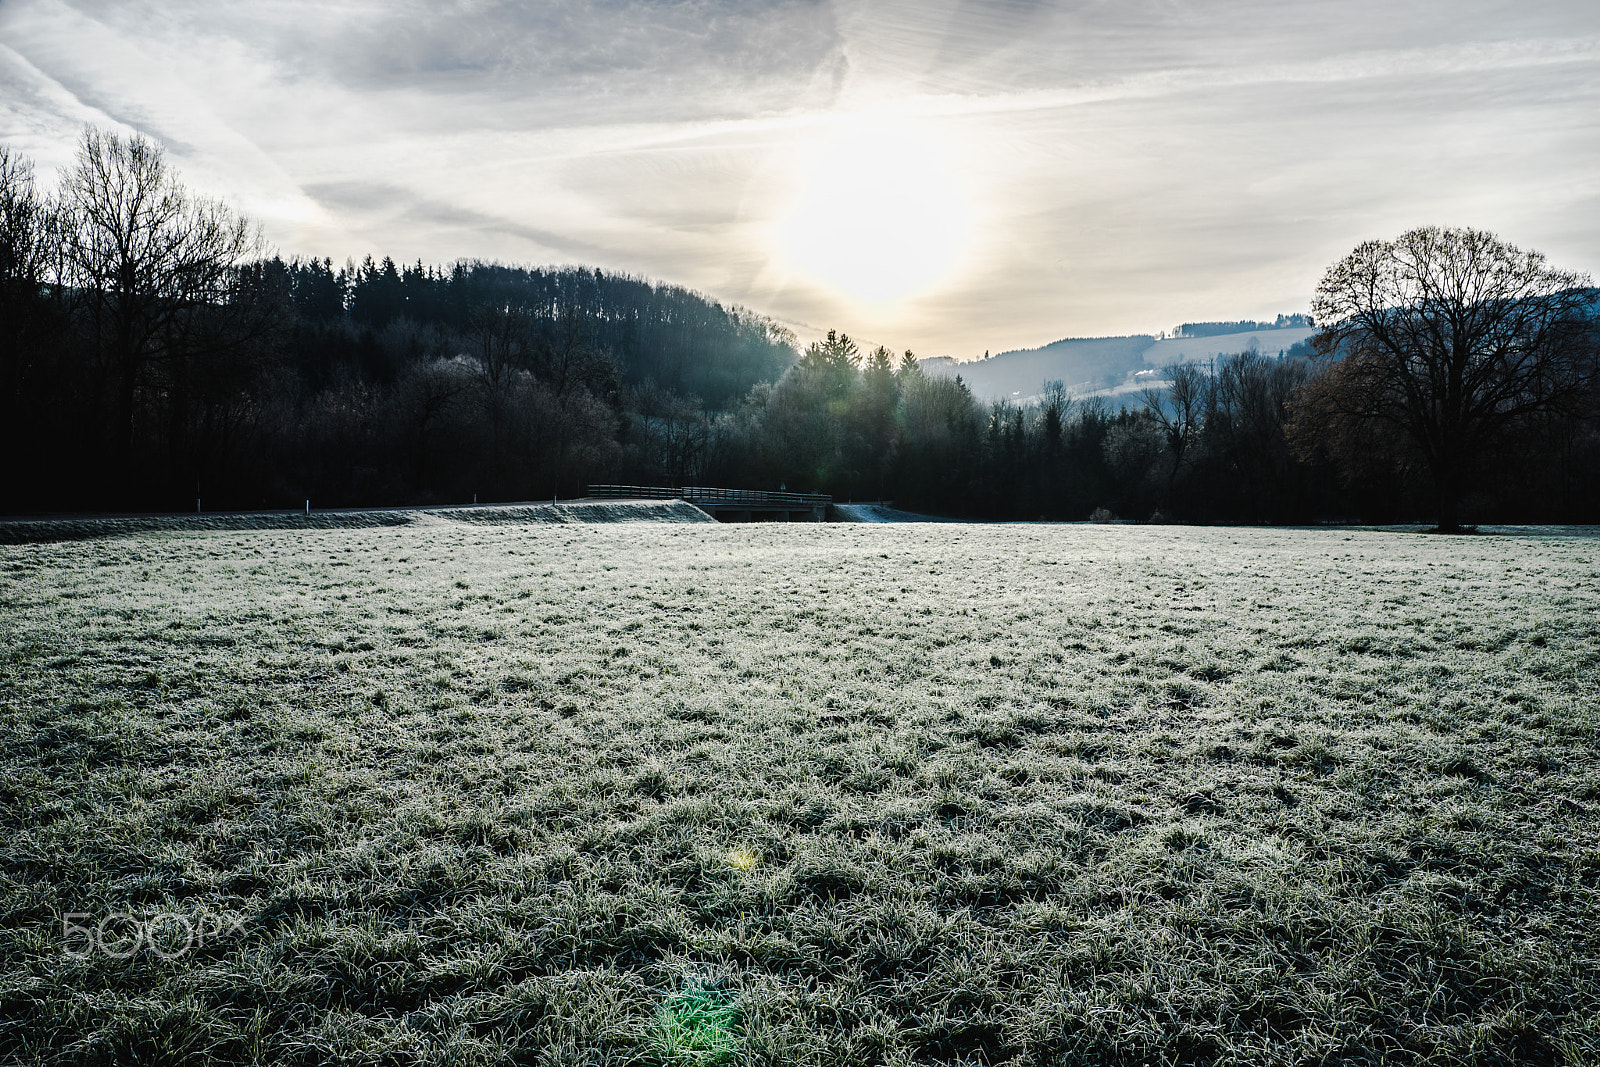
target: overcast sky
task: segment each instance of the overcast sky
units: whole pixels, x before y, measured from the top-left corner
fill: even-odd
[[[47,171],[68,164],[84,122],[135,130],[163,142],[188,184],[260,219],[271,242],[288,255],[588,264],[679,282],[794,324],[802,336],[830,327],[923,355],[971,356],[1073,336],[1159,331],[1184,320],[1259,317],[1306,309],[1320,272],[1359,241],[1426,224],[1478,226],[1547,253],[1555,265],[1600,274],[1600,2],[1593,0],[1322,0],[1035,0],[552,2],[0,0],[0,137]]]

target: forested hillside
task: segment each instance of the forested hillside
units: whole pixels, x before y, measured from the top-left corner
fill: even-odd
[[[1116,398],[1078,398],[1039,361],[1020,400],[986,399],[965,380],[1007,360],[929,370],[910,352],[862,351],[841,332],[798,350],[792,335],[773,321],[678,287],[581,267],[527,268],[463,261],[442,268],[367,258],[361,265],[270,255],[245,220],[179,186],[155,145],[91,131],[58,191],[39,187],[27,162],[0,148],[0,443],[8,460],[2,508],[9,513],[415,504],[567,498],[598,482],[794,489],[970,517],[1298,522],[1332,518],[1403,521],[1439,514],[1488,521],[1595,521],[1600,515],[1596,300],[1586,281],[1478,231],[1414,231],[1404,239],[1446,258],[1472,255],[1523,287],[1447,310],[1408,295],[1375,310],[1358,306],[1369,289],[1349,282],[1344,304],[1325,296],[1317,351],[1298,345],[1278,359],[1249,350],[1148,370]],[[1031,355],[1045,362],[1068,349],[1085,375],[1121,380],[1149,357],[1152,336],[1061,342]],[[1445,312],[1478,331],[1467,345],[1434,345]],[[1354,278],[1375,253],[1365,248],[1323,284]],[[1472,389],[1433,396],[1427,383],[1454,375]]]
[[[587,479],[658,476],[651,421],[730,405],[756,384],[776,380],[797,358],[791,334],[772,321],[679,287],[578,267],[531,269],[463,261],[443,269],[371,259],[336,270],[330,261],[266,257],[254,231],[225,206],[186,193],[152,144],[89,132],[77,167],[54,193],[39,187],[27,162],[0,149],[0,444],[10,460],[3,506],[9,512],[220,508],[387,504],[575,495]]]
[[[729,308],[689,289],[630,276],[577,267],[531,268],[463,261],[445,269],[397,265],[387,257],[376,264],[370,256],[359,267],[349,263],[336,273],[330,261],[272,259],[261,269],[290,295],[296,333],[292,347],[301,352],[324,351],[323,365],[336,364],[351,349],[383,344],[385,335],[432,333],[451,339],[447,345],[469,355],[495,317],[521,334],[532,363],[544,362],[556,378],[572,370],[560,362],[577,358],[576,349],[607,355],[624,386],[644,383],[698,397],[715,408],[741,397],[755,382],[775,380],[796,358],[791,335],[772,321],[739,308]],[[426,347],[426,338],[415,338],[412,345]]]

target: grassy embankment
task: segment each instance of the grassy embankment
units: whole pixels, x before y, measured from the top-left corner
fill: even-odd
[[[657,522],[708,522],[714,519],[681,501],[583,501],[577,502],[446,507],[207,513],[203,514],[58,517],[0,521],[0,545],[95,539],[120,535],[191,532],[233,532],[261,530],[353,529],[406,526],[417,522],[428,523],[441,518],[476,524],[587,524],[642,520]]]
[[[466,525],[435,518],[396,528],[152,534],[0,548],[0,961],[0,1060],[149,1062],[182,1056],[284,1062],[1038,1063],[1596,1063],[1600,1046],[1600,541],[1150,527]],[[177,919],[154,921],[158,951],[68,957],[62,915],[223,916],[236,926],[185,952]]]

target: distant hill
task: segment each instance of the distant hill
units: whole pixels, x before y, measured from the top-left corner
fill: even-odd
[[[989,399],[1024,398],[1038,394],[1045,380],[1062,380],[1073,393],[1085,393],[1113,386],[1144,367],[1143,353],[1157,342],[1153,334],[1100,338],[1066,338],[1036,349],[1007,351],[982,360],[960,362],[945,356],[920,361],[926,372],[948,376],[960,375],[977,396]]]
[[[960,375],[976,395],[985,399],[1026,400],[1039,394],[1045,381],[1060,380],[1072,395],[1115,394],[1124,391],[1139,373],[1183,362],[1202,362],[1255,348],[1265,355],[1278,357],[1316,332],[1302,315],[1278,316],[1278,323],[1191,323],[1180,326],[1175,337],[1164,338],[1148,335],[1096,338],[1066,338],[1035,349],[1006,351],[985,359],[961,362],[949,357],[933,357],[920,361],[925,372],[946,376]],[[1212,327],[1242,327],[1249,328],[1232,332],[1212,332]]]

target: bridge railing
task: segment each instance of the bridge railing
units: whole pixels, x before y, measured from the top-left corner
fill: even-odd
[[[585,496],[615,499],[682,499],[682,491],[674,488],[618,485],[588,485],[585,490]]]
[[[683,487],[679,488],[613,485],[592,485],[587,487],[587,495],[613,499],[682,499],[694,504],[789,507],[797,510],[829,505],[833,499],[827,494],[728,489],[707,487]]]

